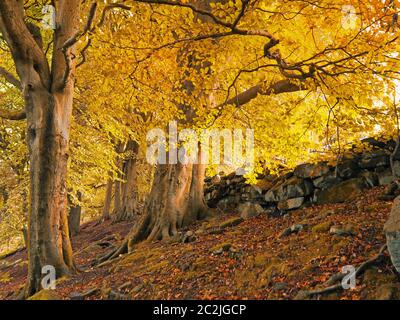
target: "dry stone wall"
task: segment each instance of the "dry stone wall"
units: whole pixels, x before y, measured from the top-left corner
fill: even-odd
[[[391,165],[391,156],[396,145],[393,141],[382,142],[371,138],[363,140],[364,144],[368,145],[370,150],[362,153],[351,151],[344,155],[335,167],[325,162],[314,164],[308,163],[299,165],[292,171],[280,176],[265,174],[259,177],[256,185],[247,185],[244,176],[238,176],[234,173],[227,175],[221,173],[213,177],[206,178],[205,199],[210,207],[218,207],[222,209],[235,208],[245,203],[256,203],[274,215],[283,214],[287,211],[315,204],[338,203],[347,201],[356,196],[365,189],[376,186],[392,184],[393,180]],[[393,169],[400,177],[400,152],[393,155]]]

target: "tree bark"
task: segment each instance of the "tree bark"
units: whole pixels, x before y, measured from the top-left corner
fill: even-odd
[[[28,239],[28,231],[26,227],[24,226],[21,231],[23,235],[25,249],[26,247],[27,249],[29,244]]]

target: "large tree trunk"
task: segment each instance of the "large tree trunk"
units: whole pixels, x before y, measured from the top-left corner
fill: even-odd
[[[126,158],[122,165],[123,178],[124,182],[119,182],[118,187],[120,188],[119,193],[114,196],[122,198],[118,200],[119,206],[115,210],[114,222],[124,221],[133,219],[136,216],[137,212],[138,195],[137,188],[137,157],[139,149],[139,144],[135,141],[132,140],[127,143],[127,145],[125,149],[125,153],[127,153],[127,160]]]
[[[70,113],[72,108],[72,92],[67,92],[63,95],[57,94],[53,95],[43,90],[37,93],[31,92],[26,98],[27,102],[28,138],[30,157],[30,185],[31,189],[30,200],[31,204],[29,216],[29,248],[29,257],[28,280],[26,295],[30,295],[41,289],[42,267],[46,265],[51,265],[55,268],[57,278],[65,275],[75,269],[68,227],[66,177],[67,169]]]
[[[133,245],[142,240],[164,240],[177,235],[179,229],[207,216],[207,209],[203,195],[203,183],[198,181],[198,178],[204,174],[203,167],[199,165],[187,164],[172,164],[174,165],[165,164],[157,167],[151,192],[145,206],[144,215],[142,219],[133,229],[129,236],[128,247],[130,252]]]
[[[20,81],[20,87],[24,96],[27,122],[27,139],[30,163],[30,205],[28,221],[28,272],[27,283],[24,294],[28,297],[41,289],[42,267],[49,265],[54,266],[57,278],[75,271],[68,226],[66,181],[70,124],[72,111],[75,63],[71,58],[74,54],[80,14],[80,0],[56,1],[56,27],[53,40],[53,54],[50,68],[38,26],[25,23],[24,0],[1,0],[0,5],[0,28],[12,54]]]
[[[121,208],[121,181],[115,181],[114,183],[115,187],[114,192],[114,213],[120,212]]]
[[[121,181],[117,180],[115,182],[114,201],[114,213],[117,213],[121,211]],[[122,153],[124,150],[124,144],[119,142],[116,148],[117,153]],[[119,160],[118,158],[116,165],[119,169],[121,167],[123,163],[120,158]],[[118,178],[121,179],[120,173],[119,175],[118,173]]]
[[[166,164],[158,165],[156,169],[151,191],[145,205],[144,212],[140,219],[134,226],[122,245],[118,249],[111,252],[101,258],[98,262],[114,258],[121,254],[132,251],[135,244],[141,241],[166,240],[170,239],[178,235],[178,230],[189,225],[197,220],[203,219],[209,215],[209,211],[204,200],[204,183],[205,165],[195,164],[179,164]]]

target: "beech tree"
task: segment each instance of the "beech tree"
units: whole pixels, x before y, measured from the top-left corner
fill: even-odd
[[[14,119],[27,118],[27,141],[29,149],[30,177],[30,203],[28,223],[28,235],[29,239],[28,252],[29,259],[28,278],[24,296],[30,295],[41,289],[42,266],[53,265],[58,277],[75,271],[75,267],[69,233],[67,215],[67,198],[66,181],[70,125],[72,109],[74,84],[75,62],[71,57],[75,50],[75,46],[82,31],[80,31],[80,1],[54,1],[56,11],[55,20],[56,28],[53,33],[53,50],[50,64],[47,57],[39,27],[26,21],[24,1],[7,0],[0,3],[0,26],[1,32],[9,47],[14,61],[19,80],[3,69],[3,75],[14,85],[20,88],[25,101],[25,109],[17,113],[10,114],[7,118]],[[88,23],[84,32],[90,27]]]
[[[37,3],[32,3],[21,0],[1,1],[0,10],[0,30],[3,38],[9,48],[15,69],[16,75],[4,67],[0,67],[0,74],[7,82],[20,90],[25,104],[24,109],[19,111],[1,110],[0,115],[3,119],[16,120],[26,119],[26,137],[29,153],[30,184],[28,226],[28,276],[24,296],[29,296],[41,289],[42,267],[48,265],[54,266],[57,278],[76,272],[68,225],[67,200],[67,170],[69,155],[70,128],[71,124],[77,60],[77,43],[82,37],[95,29],[93,22],[97,8],[97,2],[82,6],[81,1],[52,1],[54,13],[49,22],[55,25],[53,29],[45,32],[48,39],[43,38],[43,30],[35,23],[41,16]],[[105,5],[99,17],[98,27],[103,23],[106,12],[115,7]],[[88,45],[86,44],[80,52],[83,62]],[[72,205],[72,210],[79,211],[79,206]],[[81,10],[83,6],[83,22],[81,23]]]

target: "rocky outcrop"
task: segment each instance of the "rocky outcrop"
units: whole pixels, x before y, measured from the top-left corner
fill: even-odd
[[[256,203],[274,216],[278,216],[287,211],[315,204],[339,203],[349,201],[368,188],[381,185],[389,185],[393,183],[392,170],[390,166],[390,157],[395,145],[393,141],[383,142],[372,138],[362,141],[368,145],[367,151],[362,153],[351,151],[344,155],[335,167],[326,162],[301,164],[290,172],[286,172],[279,176],[271,175],[267,173],[259,176],[256,185],[247,185],[244,176],[238,176],[233,173],[229,175],[220,174],[206,179],[205,199],[210,207],[219,207],[224,210],[229,208],[233,209],[244,203],[240,210],[246,218],[251,212],[256,212],[248,203]],[[393,170],[400,173],[400,151],[398,155],[393,157],[394,161]]]

